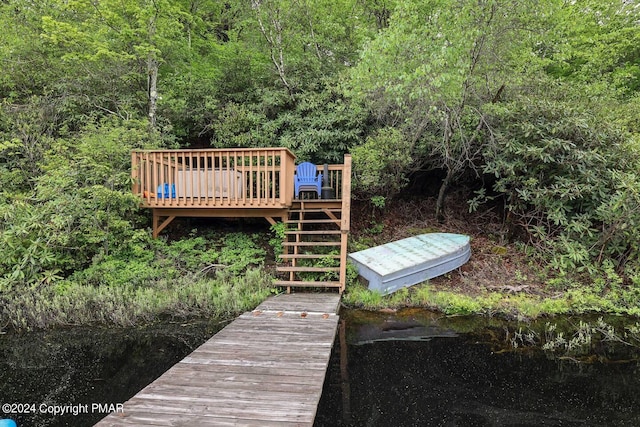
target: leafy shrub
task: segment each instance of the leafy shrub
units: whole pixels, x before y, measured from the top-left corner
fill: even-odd
[[[37,174],[30,178],[31,187],[10,193],[5,192],[0,202],[0,243],[5,250],[0,265],[0,289],[9,290],[17,286],[33,286],[46,285],[57,279],[89,266],[95,257],[108,257],[112,254],[128,251],[132,240],[136,240],[136,226],[140,221],[137,198],[130,193],[130,149],[149,144],[145,122],[131,121],[105,121],[97,124],[89,122],[76,139],[50,139],[38,162]]]
[[[283,222],[279,222],[272,225],[270,229],[273,235],[269,240],[269,244],[273,249],[275,257],[280,258],[280,256],[283,252],[284,248],[283,244],[286,238],[286,233],[288,230],[288,225]]]
[[[325,81],[313,85],[311,89],[300,93],[293,99],[284,92],[264,89],[259,94],[260,101],[254,104],[249,102],[241,104],[229,103],[219,108],[215,118],[209,126],[213,135],[212,144],[215,148],[282,146],[292,150],[300,161],[310,161],[317,164],[328,163],[342,163],[344,155],[361,142],[366,122],[366,111],[343,94],[334,78],[327,77]]]
[[[173,241],[167,245],[163,245],[158,248],[159,252],[170,259],[175,266],[181,270],[186,271],[197,271],[206,267],[216,262],[221,254],[213,247],[207,247],[207,242],[204,237],[200,236],[199,237],[187,238],[179,240]]]
[[[637,236],[640,232],[640,177],[637,172],[640,166],[640,146],[622,129],[611,122],[606,114],[593,106],[577,104],[570,99],[542,100],[523,97],[491,108],[495,141],[486,146],[484,171],[495,178],[493,190],[507,197],[510,225],[526,230],[530,241],[549,257],[551,267],[560,272],[584,272],[595,274],[598,270],[597,266],[609,258],[620,271],[636,262],[640,257]]]
[[[367,138],[364,144],[356,147],[352,150],[354,181],[354,191],[367,195],[387,198],[396,195],[404,186],[407,182],[407,176],[414,161],[412,157],[413,146],[411,142],[405,138],[400,130],[393,128],[383,128]]]
[[[233,273],[237,273],[244,272],[250,266],[257,266],[263,263],[266,254],[265,250],[258,246],[256,240],[259,236],[251,236],[241,233],[229,233],[222,238],[220,243],[221,247],[220,251],[219,262],[225,266],[225,269]]]

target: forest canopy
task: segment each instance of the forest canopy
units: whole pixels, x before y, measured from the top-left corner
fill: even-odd
[[[413,197],[433,197],[438,218],[446,219],[447,195],[453,187],[464,195],[471,210],[499,208],[509,235],[529,246],[557,274],[613,275],[640,290],[640,3],[636,0],[248,0],[1,0],[0,9],[0,100],[0,293],[8,295],[18,289],[50,287],[62,293],[83,271],[117,259],[129,259],[142,248],[150,248],[148,220],[130,191],[130,150],[140,148],[287,146],[303,161],[340,163],[345,153],[353,153],[355,198],[397,198],[416,175],[431,177],[438,191]]]

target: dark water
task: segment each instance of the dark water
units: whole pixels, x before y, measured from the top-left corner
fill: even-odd
[[[0,419],[9,418],[17,421],[19,427],[91,426],[105,416],[109,406],[124,402],[192,351],[216,332],[222,325],[206,323],[185,324],[165,324],[146,328],[118,329],[80,328],[55,331],[0,335],[0,404],[14,404],[13,410],[19,410],[23,414],[8,414],[0,408]],[[55,416],[52,412],[65,406],[80,413]]]
[[[506,332],[506,325],[494,322],[478,329],[454,319],[439,319],[435,316],[370,316],[364,319],[353,313],[345,313],[346,332],[335,348],[316,422],[316,427],[325,426],[640,426],[640,371],[636,360],[638,351],[625,346],[615,348],[596,344],[590,346],[591,357],[584,353],[571,357],[561,353],[560,358],[532,349],[514,351]]]
[[[534,348],[512,350],[513,331],[536,327],[528,324],[509,324],[493,319],[467,318],[448,318],[420,311],[410,311],[395,315],[348,311],[341,313],[341,331],[337,337],[315,426],[640,426],[640,374],[637,360],[640,355],[636,347],[594,343],[584,351],[569,355],[562,353],[551,355]],[[35,414],[2,416],[18,420],[18,426],[91,426],[105,415],[99,412],[55,416],[41,412],[41,405],[50,408],[63,405],[117,404],[124,402],[215,333],[221,324],[196,323],[188,325],[167,324],[141,329],[74,329],[59,331],[0,335],[0,403],[34,404]],[[575,325],[578,319],[556,319],[563,327]]]

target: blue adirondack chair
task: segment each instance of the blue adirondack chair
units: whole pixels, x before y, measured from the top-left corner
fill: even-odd
[[[316,191],[319,199],[321,195],[322,181],[322,173],[317,173],[317,167],[313,163],[307,162],[302,162],[296,168],[296,172],[294,178],[294,187],[295,197],[298,198],[301,191]]]

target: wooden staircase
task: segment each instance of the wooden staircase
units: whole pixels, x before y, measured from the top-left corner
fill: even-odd
[[[275,268],[281,278],[275,282],[275,286],[286,287],[288,292],[293,288],[325,288],[335,289],[342,294],[346,284],[347,246],[350,223],[350,186],[351,156],[345,156],[345,171],[338,199],[326,199],[294,200],[285,223],[287,228],[283,245],[282,263]]]

